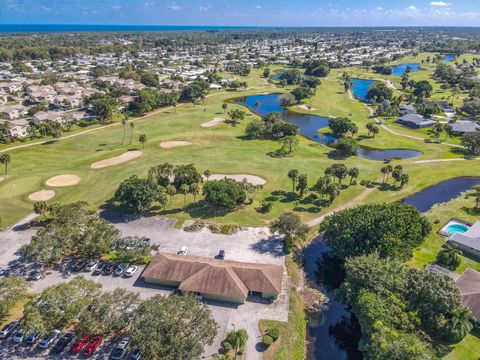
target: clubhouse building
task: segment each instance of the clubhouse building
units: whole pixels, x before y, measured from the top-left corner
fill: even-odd
[[[277,265],[220,260],[203,257],[160,252],[156,254],[142,275],[146,283],[174,287],[185,293],[194,293],[205,299],[230,302],[242,304],[249,298],[258,298],[268,301],[274,301],[282,290],[282,283],[284,271],[283,267]]]

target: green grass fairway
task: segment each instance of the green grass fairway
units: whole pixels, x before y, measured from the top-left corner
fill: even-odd
[[[341,81],[337,76],[344,70],[334,70],[322,83],[313,97],[307,101],[315,110],[307,112],[324,116],[348,116],[358,125],[361,144],[369,147],[383,149],[393,148],[421,150],[424,155],[419,158],[392,162],[402,164],[410,175],[410,183],[402,189],[388,190],[375,189],[366,196],[358,197],[366,189],[358,185],[344,190],[332,206],[320,208],[291,197],[276,193],[280,190],[290,192],[291,184],[286,174],[291,167],[308,174],[310,186],[322,175],[325,168],[336,161],[327,155],[332,149],[301,137],[299,147],[293,157],[273,158],[266,154],[277,149],[279,145],[272,141],[247,140],[242,137],[246,124],[257,116],[249,112],[245,120],[237,127],[222,124],[209,128],[201,128],[201,124],[219,116],[224,116],[221,106],[224,101],[243,95],[290,91],[293,87],[277,88],[261,76],[261,70],[255,70],[247,77],[243,78],[250,86],[249,90],[242,92],[220,92],[208,97],[204,103],[196,106],[185,104],[175,110],[167,110],[135,121],[132,145],[129,145],[130,129],[126,130],[126,145],[121,145],[123,130],[119,124],[72,138],[26,148],[8,151],[12,158],[7,178],[0,183],[0,216],[6,225],[12,224],[32,211],[33,202],[28,199],[28,195],[35,191],[48,188],[44,182],[54,175],[71,174],[81,176],[81,182],[76,186],[53,189],[58,193],[51,201],[64,203],[81,200],[87,201],[94,208],[107,207],[119,183],[131,175],[145,176],[149,167],[167,161],[174,164],[194,163],[200,171],[209,170],[213,173],[240,173],[257,175],[269,181],[257,195],[253,203],[228,214],[215,213],[191,204],[192,198],[187,195],[187,207],[183,207],[183,196],[177,195],[165,212],[155,208],[153,214],[176,218],[181,221],[193,218],[247,225],[263,225],[285,211],[295,211],[306,221],[329,211],[344,203],[353,204],[357,202],[393,201],[447,178],[464,175],[477,175],[480,168],[480,162],[456,162],[415,165],[415,160],[461,157],[457,150],[448,146],[433,144],[392,134],[382,129],[375,138],[367,138],[366,124],[370,121],[367,107],[356,100],[352,100],[344,93]],[[354,156],[341,161],[350,167],[355,166],[360,169],[360,179],[378,180],[381,176],[382,162],[366,160]],[[116,156],[134,148],[143,151],[143,156],[123,164],[96,170],[90,168],[91,163]],[[158,143],[168,140],[188,140],[193,145],[162,150]],[[275,202],[272,211],[267,214],[260,214],[255,209],[263,199]],[[138,140],[139,134],[146,134],[148,139],[144,150]],[[237,106],[229,103],[229,110]]]

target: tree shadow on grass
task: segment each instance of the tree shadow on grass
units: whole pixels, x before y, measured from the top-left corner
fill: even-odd
[[[48,141],[47,141],[41,144],[42,146],[47,145],[51,145],[56,143],[58,141],[56,140],[50,140]]]
[[[470,207],[472,208],[468,207],[465,206],[461,208],[461,210],[470,215],[476,216],[480,215],[480,208]]]
[[[183,209],[188,214],[193,218],[206,219],[217,217],[226,216],[230,211],[225,209],[219,208],[214,208],[208,205],[204,200],[200,200],[200,201],[186,205]]]

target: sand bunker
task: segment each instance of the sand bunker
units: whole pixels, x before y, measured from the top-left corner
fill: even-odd
[[[75,175],[66,174],[64,175],[59,175],[51,178],[46,181],[46,185],[54,187],[63,187],[72,186],[77,184],[80,182],[81,178]]]
[[[312,107],[308,107],[307,105],[303,104],[301,105],[296,106],[301,109],[311,111],[316,110],[316,109]]]
[[[177,147],[186,146],[191,145],[192,143],[188,141],[166,141],[160,143],[160,147],[166,149]]]
[[[93,163],[91,166],[92,169],[98,169],[107,167],[127,162],[141,156],[143,153],[140,151],[129,151],[119,156],[107,159],[97,162]]]
[[[6,177],[0,176],[0,177],[0,182],[6,179],[4,178]]]
[[[239,182],[243,181],[243,179],[246,179],[250,184],[257,185],[264,185],[268,182],[262,178],[254,175],[242,174],[213,174],[209,176],[208,180],[221,180],[225,178],[232,179]]]
[[[205,128],[214,126],[223,122],[225,122],[225,119],[220,117],[215,117],[214,119],[208,122],[201,124],[202,125],[200,126]]]
[[[29,199],[33,201],[45,201],[49,200],[55,196],[55,191],[51,190],[40,190],[42,191],[35,192],[29,195]]]

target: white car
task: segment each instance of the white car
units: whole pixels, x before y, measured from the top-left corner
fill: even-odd
[[[43,339],[40,341],[38,346],[43,349],[47,349],[55,340],[58,336],[59,336],[60,332],[59,330],[53,330],[47,338]]]
[[[85,272],[92,272],[98,265],[100,263],[96,260],[91,260],[93,261],[89,261],[85,268]]]
[[[183,246],[178,253],[180,255],[187,255],[188,251],[188,247],[184,246]]]
[[[114,273],[117,276],[122,276],[125,272],[128,269],[129,265],[128,263],[124,263],[119,265],[118,265]]]
[[[130,265],[124,273],[124,276],[127,277],[132,277],[135,273],[137,271],[138,267],[134,265]]]

